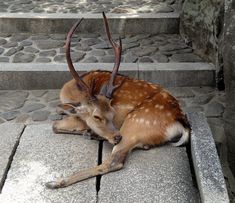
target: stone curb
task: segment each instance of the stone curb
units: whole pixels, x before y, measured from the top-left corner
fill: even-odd
[[[212,64],[202,63],[150,63],[152,64],[122,63],[119,72],[133,78],[137,78],[160,84],[166,87],[197,86],[215,86],[215,69]],[[71,78],[66,64],[60,64],[20,63],[17,64],[13,63],[0,63],[0,80],[4,82],[0,82],[0,89],[54,89],[61,88],[63,84]],[[109,63],[75,63],[74,65],[77,71],[82,72],[99,69],[112,70],[113,64]],[[192,81],[191,78],[195,78]]]
[[[208,125],[205,117],[203,113],[198,113],[195,112],[191,113],[187,113],[188,118],[190,122],[192,130],[191,135],[191,150],[193,163],[195,172],[200,194],[201,200],[204,203],[228,203],[229,199],[222,171],[219,159],[216,148],[211,131]]]
[[[77,19],[84,18],[84,22],[79,26],[80,33],[104,33],[102,14],[43,14],[21,13],[0,13],[0,30],[4,31],[4,33],[16,33],[23,32],[38,33],[39,30],[42,33],[66,33]],[[179,13],[160,13],[158,14],[107,14],[107,15],[112,33],[139,34],[145,33],[149,34],[166,33],[179,33]]]

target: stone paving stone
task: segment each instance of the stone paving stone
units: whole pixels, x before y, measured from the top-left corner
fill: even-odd
[[[192,130],[191,137],[191,145],[192,157],[196,176],[202,202],[215,203],[222,203],[220,202],[228,203],[229,201],[228,195],[221,167],[212,135],[211,131],[206,121],[205,117],[203,113],[188,113],[187,116],[190,122]]]
[[[28,96],[28,92],[22,91],[10,91],[6,93],[4,96],[0,96],[0,110],[5,111],[13,110],[16,109],[21,108],[24,104]]]
[[[164,146],[162,147],[157,147],[147,151],[143,150],[136,150],[129,155],[123,169],[119,171],[108,174],[102,176],[101,181],[101,187],[98,195],[99,197],[99,202],[111,202],[115,203],[122,202],[164,202],[178,202],[184,203],[194,202],[198,202],[199,199],[197,190],[193,185],[186,149],[184,147],[178,148]],[[103,154],[105,158],[111,151],[110,145],[104,143]]]
[[[45,107],[45,105],[40,103],[29,103],[23,107],[22,110],[23,111],[27,113],[37,110],[41,109]]]
[[[170,59],[171,61],[178,62],[201,62],[202,60],[200,57],[192,53],[186,53],[184,54],[174,54]]]
[[[220,103],[216,101],[213,101],[209,103],[206,107],[206,108],[205,112],[207,117],[221,117],[224,111],[225,107]]]
[[[48,116],[50,113],[49,111],[35,111],[37,112],[33,112],[32,115],[32,120],[35,121],[43,121],[47,120]]]
[[[5,112],[0,114],[0,118],[1,117],[8,121],[15,119],[19,113],[18,111],[8,111],[10,112]]]
[[[16,124],[4,123],[0,125],[0,133],[1,131],[0,138],[0,155],[1,153],[0,160],[0,188],[2,187],[6,175],[6,171],[9,166],[11,158],[13,151],[17,145],[17,141],[18,142],[22,132],[24,128],[24,125],[22,124]]]
[[[96,202],[96,180],[95,178],[84,181],[63,189],[53,190],[48,189],[44,186],[45,182],[50,181],[63,175],[67,175],[71,174],[77,170],[79,170],[96,165],[97,159],[98,145],[96,141],[86,140],[79,136],[75,135],[57,135],[52,132],[52,126],[47,124],[31,125],[26,128],[22,136],[9,172],[0,197],[0,202],[4,203],[15,202],[25,203],[38,202],[50,203],[53,202],[61,202],[65,203],[76,202]]]

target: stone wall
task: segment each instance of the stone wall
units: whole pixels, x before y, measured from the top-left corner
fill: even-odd
[[[235,0],[228,0],[226,1],[225,20],[225,26],[223,48],[224,73],[225,78],[226,96],[226,108],[224,116],[225,122],[225,130],[228,142],[228,157],[231,169],[232,169],[234,176],[235,174]]]
[[[181,22],[181,35],[185,38],[188,43],[192,43],[193,47],[197,50],[198,54],[202,56],[205,60],[210,61],[216,64],[218,59],[218,49],[219,41],[222,35],[223,20],[224,6],[224,0],[185,0],[182,5]],[[221,68],[218,64],[217,68],[218,72]]]

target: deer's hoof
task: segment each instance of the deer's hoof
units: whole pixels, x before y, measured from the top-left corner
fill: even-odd
[[[45,185],[46,187],[50,189],[54,189],[59,188],[59,184],[58,186],[57,182],[53,181],[49,182],[48,181]]]
[[[114,138],[114,144],[116,145],[117,144],[121,141],[122,137],[121,135],[115,135]]]

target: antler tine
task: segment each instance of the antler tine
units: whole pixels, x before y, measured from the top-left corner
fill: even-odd
[[[119,44],[118,44],[112,39],[109,27],[108,21],[106,17],[104,11],[103,13],[103,17],[105,25],[106,33],[110,43],[112,46],[114,50],[115,54],[115,62],[113,70],[109,81],[108,84],[106,91],[106,97],[111,98],[112,96],[113,91],[119,86],[117,86],[114,85],[114,81],[118,71],[120,64],[121,60],[122,46],[121,38],[119,36]]]
[[[72,36],[76,30],[78,26],[79,26],[83,19],[82,17],[82,19],[76,22],[70,30],[68,34],[67,35],[66,43],[65,47],[66,53],[66,58],[69,69],[72,76],[76,81],[77,82],[77,86],[83,91],[84,91],[90,96],[92,96],[89,88],[84,82],[80,76],[79,76],[74,67],[72,61],[70,52],[71,40]]]

